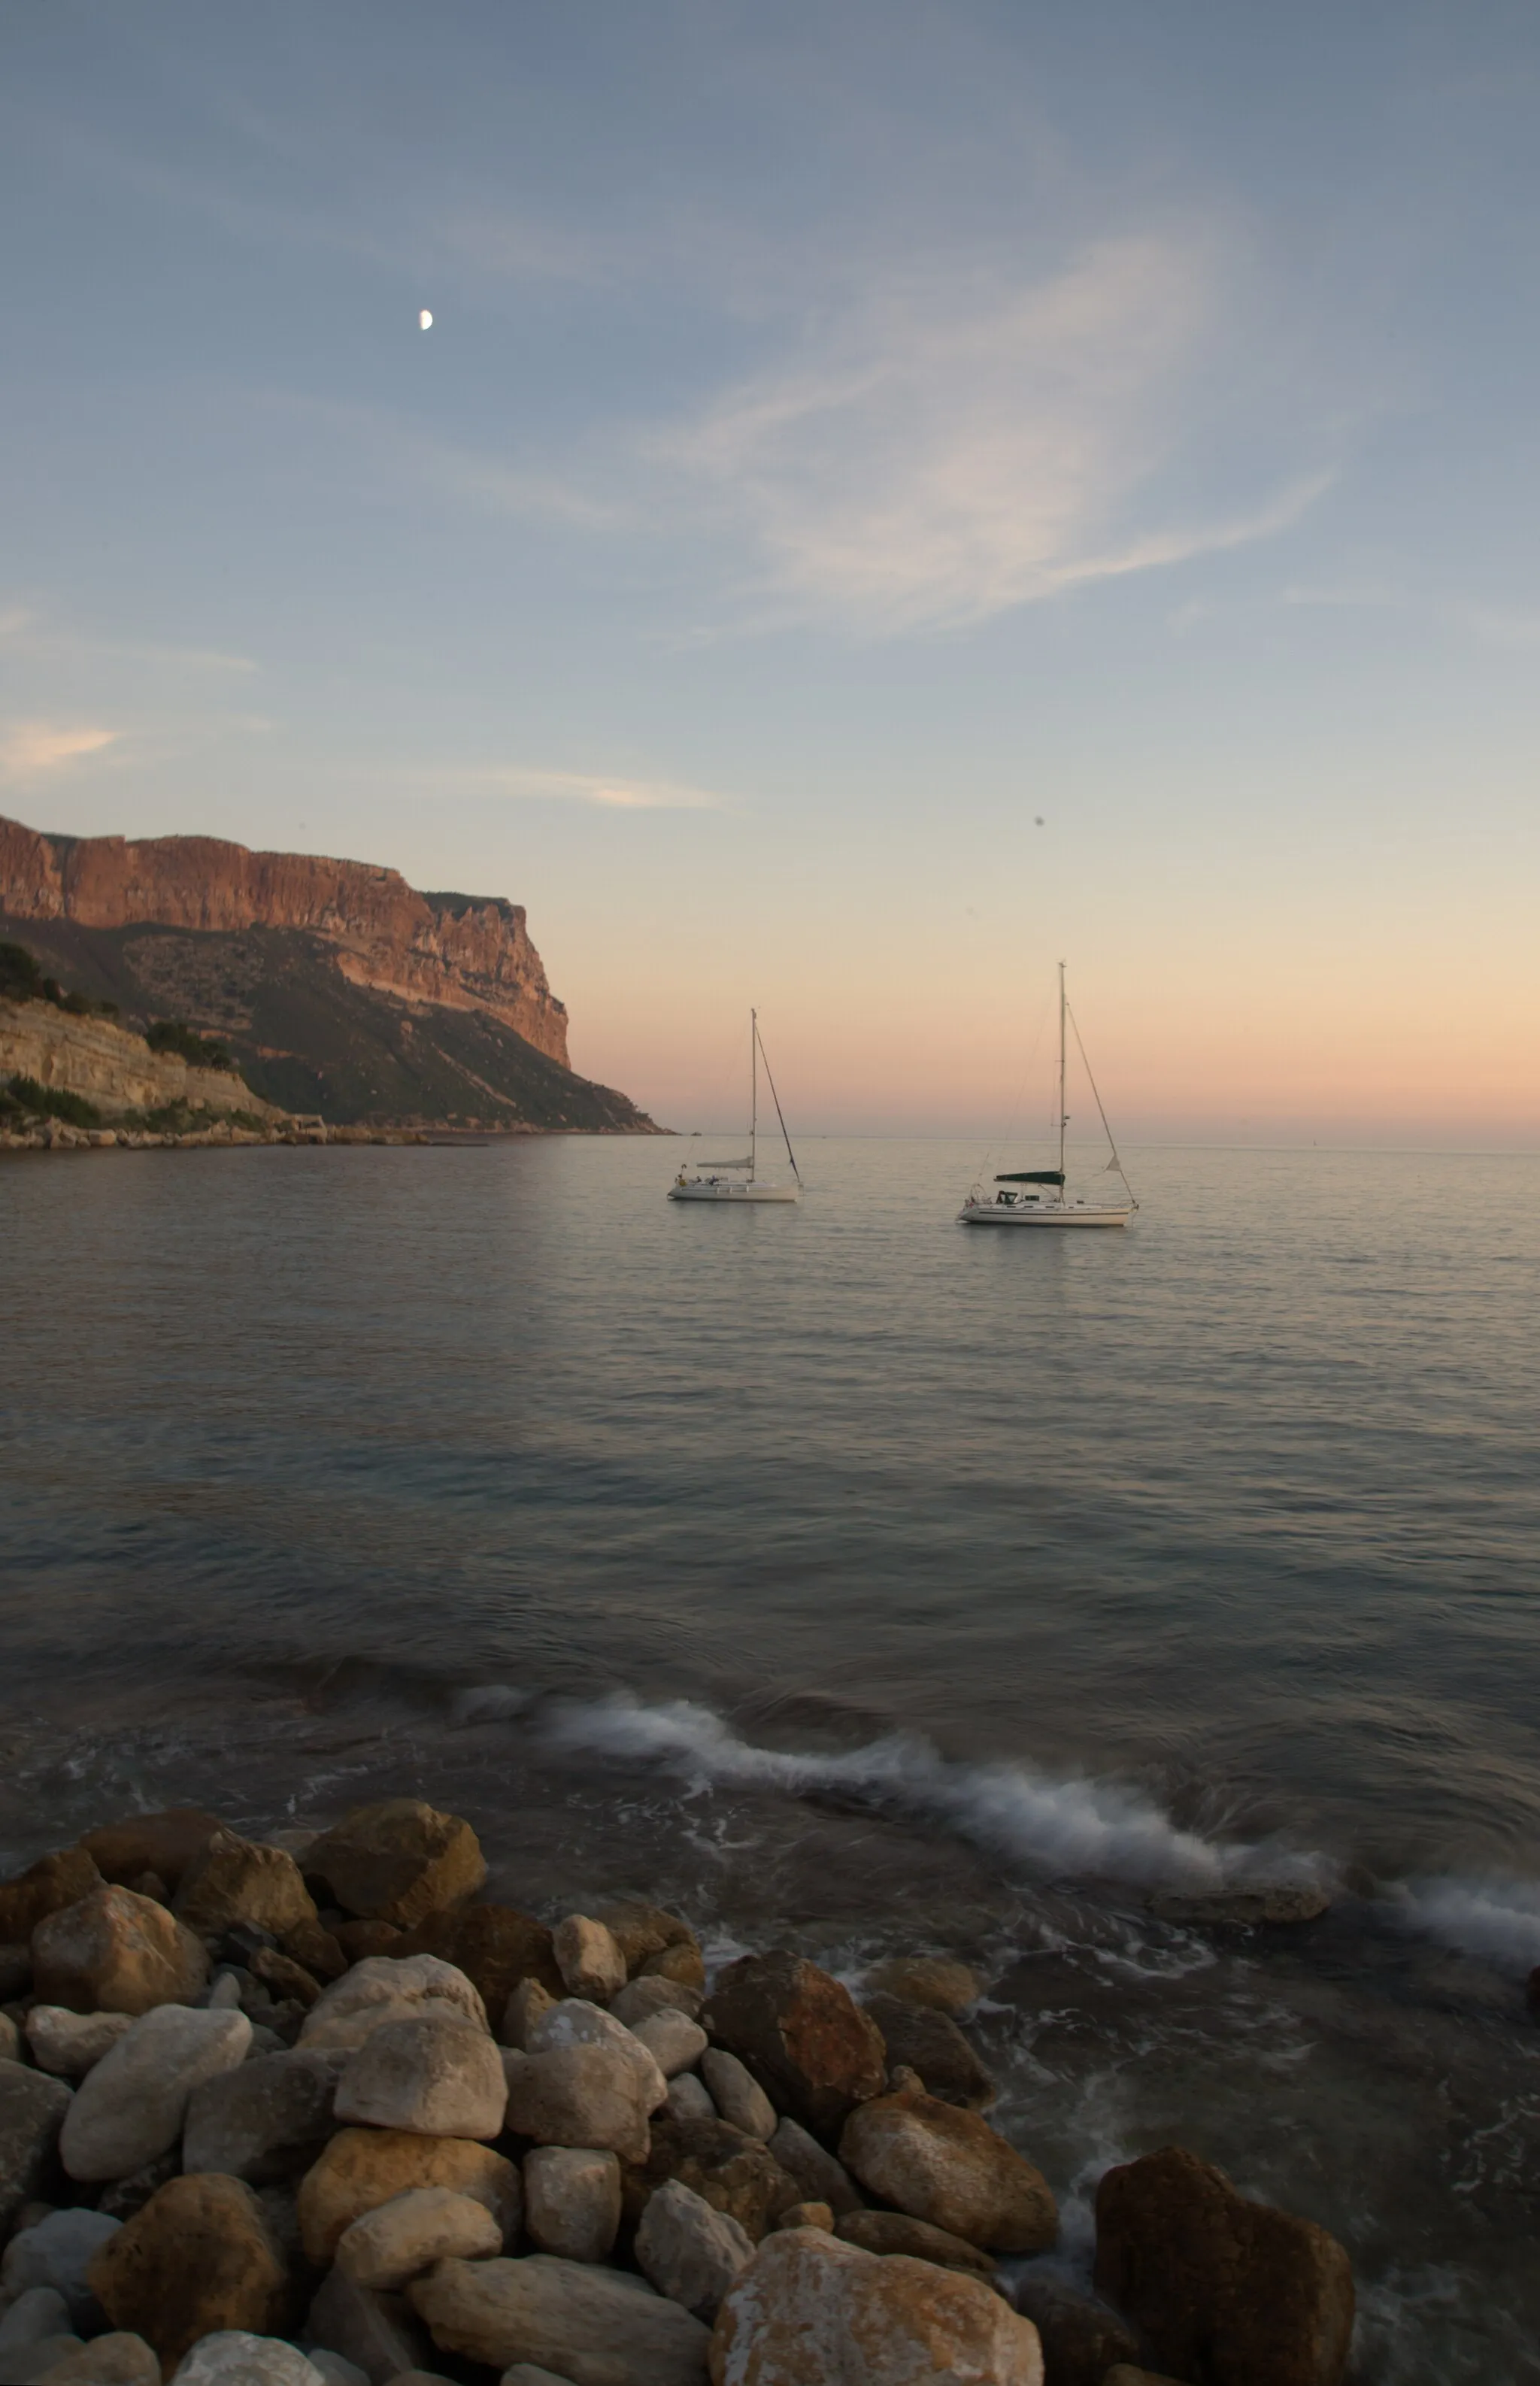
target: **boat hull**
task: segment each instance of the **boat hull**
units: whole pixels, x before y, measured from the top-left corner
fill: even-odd
[[[712,1184],[703,1182],[671,1186],[666,1197],[674,1201],[705,1201],[742,1205],[745,1203],[795,1203],[800,1198],[799,1188],[752,1185]]]
[[[1019,1206],[968,1202],[959,1214],[958,1222],[970,1224],[1044,1229],[1125,1227],[1132,1213],[1131,1209],[1086,1204],[1022,1204]]]

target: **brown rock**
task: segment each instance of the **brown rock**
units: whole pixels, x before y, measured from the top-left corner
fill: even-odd
[[[1183,2381],[1173,2380],[1164,2373],[1158,2373],[1126,2363],[1120,2362],[1108,2370],[1101,2381],[1101,2386],[1183,2386]]]
[[[1202,2377],[1211,2386],[1338,2386],[1346,2369],[1354,2317],[1354,2288],[1347,2254],[1335,2240],[1316,2224],[1240,2196],[1224,2174],[1181,2147],[1170,2147],[1105,2173],[1097,2190],[1096,2286],[1140,2330],[1150,2356],[1180,2376]]]
[[[958,2236],[902,2213],[862,2210],[844,2215],[833,2231],[842,2240],[884,2258],[901,2256],[928,2261],[961,2273],[993,2280],[995,2266],[990,2255]]]
[[[650,1959],[675,1948],[694,1949],[698,1955],[698,1944],[689,1926],[679,1916],[640,1901],[622,1899],[597,1905],[594,1917],[607,1926],[623,1956],[629,1976],[637,1975]]]
[[[369,1958],[388,1955],[402,1934],[395,1925],[376,1919],[349,1919],[336,1926],[331,1933],[344,1952],[346,1964],[350,1965]]]
[[[190,1862],[220,1827],[218,1817],[194,1808],[180,1808],[129,1817],[82,1834],[80,1844],[90,1853],[106,1881],[132,1886],[145,1872],[153,1872],[174,1891]]]
[[[645,1958],[637,1974],[636,1978],[661,1978],[698,1990],[705,1989],[706,1978],[704,1960],[700,1949],[693,1942],[673,1945]]]
[[[0,1942],[11,1944],[28,1940],[37,1924],[47,1915],[78,1902],[100,1883],[101,1877],[93,1859],[83,1848],[74,1847],[45,1855],[0,1888]]]
[[[870,1990],[895,1997],[906,2003],[956,2016],[976,2003],[981,1990],[977,1977],[968,1965],[944,1957],[912,1957],[890,1960],[869,1976]]]
[[[31,1945],[35,1993],[39,2001],[83,2013],[113,2011],[142,2015],[159,2003],[186,2001],[196,1994],[207,1978],[208,1956],[200,1940],[159,1904],[116,1885],[97,1888],[74,1904],[46,1917],[34,1930]]]
[[[552,1951],[552,1933],[545,1926],[513,1908],[496,1905],[471,1905],[456,1912],[432,1914],[379,1952],[396,1957],[427,1953],[456,1965],[475,1983],[490,2016],[500,2017],[513,1990],[524,1978],[533,1978],[551,1997],[559,1999],[567,1993]]]
[[[315,2003],[320,1993],[320,1983],[301,1964],[276,1949],[262,1947],[253,1951],[246,1966],[253,1978],[261,1982],[276,2000],[294,2000],[305,2011]]]
[[[442,1814],[421,1802],[402,1799],[357,1808],[311,1845],[307,1854],[307,1871],[326,1880],[339,1904],[355,1916],[389,1921],[407,1930],[434,1913],[450,1910],[471,1898],[486,1879],[486,1867],[475,1832],[462,1818]]]
[[[62,2081],[8,2059],[0,2059],[0,2238],[6,2234],[22,2207],[35,2199],[56,2174],[57,2143],[63,2121],[73,2102],[73,2091]]]
[[[333,1933],[322,1928],[318,1920],[302,1922],[282,1934],[282,1952],[306,1970],[315,1981],[325,1984],[337,1980],[348,1967],[350,1959]]]
[[[436,2345],[499,2371],[523,2362],[545,2368],[560,2361],[558,2375],[580,2386],[705,2386],[709,2331],[691,2313],[634,2278],[595,2264],[535,2254],[519,2260],[443,2261],[408,2289],[408,2300],[428,2324]]]
[[[796,2183],[803,2196],[829,2204],[836,2215],[863,2208],[864,2199],[842,2164],[796,2122],[783,2116],[769,2142],[770,2153]]]
[[[242,2181],[219,2174],[192,2174],[171,2179],[103,2245],[89,2266],[88,2283],[116,2329],[143,2335],[159,2355],[167,2377],[197,2339],[215,2330],[241,2329],[262,2335],[282,2333],[288,2316],[288,2279],[256,2193]]]
[[[191,1928],[210,1937],[244,1923],[278,1936],[315,1917],[315,1906],[293,1856],[283,1850],[246,1840],[223,1827],[213,1835],[185,1869],[175,1901],[176,1915]]]
[[[506,2125],[510,2131],[543,2144],[613,2151],[624,2162],[638,2166],[646,2160],[649,2147],[649,2090],[638,2064],[618,2046],[589,2042],[560,2045],[531,2054],[509,2053],[503,2059],[507,2089]]]
[[[977,2245],[1007,2253],[1036,2253],[1049,2249],[1058,2236],[1058,2214],[1051,2192],[1040,2173],[976,2114],[963,2111],[912,2087],[859,2106],[846,2124],[840,2143],[840,2158],[862,2185],[892,2205]]]
[[[1011,2298],[1017,2309],[1034,2323],[1042,2343],[1047,2386],[1101,2386],[1112,2366],[1138,2361],[1140,2347],[1136,2336],[1115,2311],[1059,2279],[1029,2272],[1018,2280]]]
[[[993,2102],[996,2091],[993,2081],[971,2045],[949,2016],[932,2007],[911,2003],[884,1992],[870,1997],[865,2009],[883,2033],[890,2066],[902,2064],[913,2069],[931,2094],[947,2103],[979,2111]]]
[[[832,2207],[826,2203],[814,2200],[798,2202],[783,2212],[772,2225],[777,2229],[803,2227],[818,2228],[835,2234],[835,2219]]]
[[[781,2213],[804,2198],[803,2187],[781,2166],[768,2146],[720,2120],[676,2120],[661,2113],[654,2119],[651,2148],[645,2163],[622,2166],[623,2204],[627,2218],[638,2223],[650,2193],[669,2179],[678,2179],[715,2209],[736,2220],[757,2244]]]
[[[303,2179],[298,2193],[298,2212],[307,2258],[320,2266],[332,2261],[338,2239],[354,2221],[393,2197],[414,2188],[442,2187],[476,2199],[497,2218],[507,2239],[518,2229],[521,2204],[520,2174],[515,2165],[481,2143],[452,2138],[432,2138],[398,2130],[352,2128],[341,2129]]]
[[[1043,2386],[1044,2369],[1035,2329],[982,2280],[905,2256],[879,2258],[817,2229],[781,2231],[768,2239],[723,2297],[710,2344],[712,2386]]]
[[[100,2335],[80,2345],[43,2373],[50,2386],[161,2386],[161,2364],[152,2348],[142,2337],[130,2331]]]
[[[818,1966],[784,1949],[740,1959],[721,1973],[703,2018],[711,2037],[738,2055],[776,2106],[816,2133],[832,2136],[855,2105],[882,2092],[886,2078],[884,2043],[875,2024],[858,2008],[845,1987]]]

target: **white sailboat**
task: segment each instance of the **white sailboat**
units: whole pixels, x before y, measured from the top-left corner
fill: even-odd
[[[1059,988],[1058,1115],[1058,1168],[998,1174],[991,1181],[999,1189],[991,1194],[982,1183],[976,1183],[958,1215],[958,1222],[971,1224],[1053,1228],[1078,1227],[1123,1227],[1138,1206],[1123,1169],[1076,1023],[1075,1037],[1111,1153],[1103,1169],[1121,1179],[1125,1199],[1105,1202],[1070,1196],[1067,1190],[1066,1169],[1068,1026],[1073,1023],[1067,998],[1065,963],[1058,963]]]
[[[757,1011],[751,1010],[751,1116],[748,1155],[741,1159],[698,1162],[694,1173],[682,1165],[667,1197],[675,1201],[797,1202],[803,1188],[757,1025]],[[762,1061],[794,1180],[790,1185],[767,1182],[757,1176],[757,1075]]]

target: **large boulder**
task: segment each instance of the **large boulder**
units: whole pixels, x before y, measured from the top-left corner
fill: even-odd
[[[175,2386],[327,2386],[325,2376],[293,2345],[281,2339],[235,2329],[213,2332],[201,2340],[185,2357],[175,2371]]]
[[[678,1915],[639,1900],[620,1899],[599,1905],[594,1918],[605,1924],[620,1950],[630,1977],[668,1978],[698,1990],[705,1982],[699,1944],[689,1926]]]
[[[840,2159],[864,2188],[899,2210],[991,2251],[1022,2254],[1045,2252],[1058,2240],[1058,2213],[1052,2194],[1041,2173],[974,2113],[960,2110],[911,2086],[858,2107],[846,2123],[840,2142]]]
[[[726,2293],[712,2334],[710,2362],[713,2386],[894,2386],[945,2380],[947,2386],[1043,2386],[1044,2369],[1036,2330],[983,2282],[919,2260],[877,2257],[815,2229],[782,2230],[769,2238]]]
[[[1312,2222],[1241,2196],[1224,2174],[1181,2147],[1170,2147],[1106,2172],[1097,2189],[1096,2286],[1141,2330],[1149,2357],[1180,2376],[1202,2377],[1211,2386],[1338,2386],[1346,2369],[1354,2316],[1354,2287],[1348,2256],[1334,2238]]]
[[[336,2267],[363,2289],[394,2292],[443,2258],[482,2259],[502,2253],[503,2232],[493,2214],[477,2199],[440,2188],[409,2190],[364,2215],[343,2232],[335,2251]]]
[[[977,1977],[968,1965],[948,1957],[923,1956],[890,1959],[869,1975],[868,1986],[871,1992],[891,1995],[910,2005],[927,2008],[956,2016],[976,2003],[981,1991]]]
[[[408,2297],[441,2348],[501,2370],[520,2362],[555,2369],[575,2386],[704,2386],[710,2336],[704,2325],[676,2303],[655,2294],[643,2280],[599,2267],[540,2254],[472,2264],[446,2259],[408,2289]]]
[[[713,2322],[728,2287],[754,2256],[754,2243],[740,2225],[676,2179],[666,2182],[649,2197],[634,2242],[636,2262],[658,2292],[683,2305],[707,2324]]]
[[[41,1921],[31,1940],[36,2000],[88,2015],[106,2011],[143,2015],[157,2005],[195,1997],[207,1980],[210,1962],[201,1940],[154,1900],[119,1886],[105,1885]]]
[[[492,2140],[501,2131],[508,2095],[499,2052],[485,2029],[451,2010],[429,2011],[379,2027],[348,2060],[337,2088],[334,2110],[338,2121],[412,2131],[426,2136]]]
[[[738,2057],[723,2049],[709,2048],[699,2058],[702,2078],[713,2105],[721,2118],[748,2135],[768,2143],[773,2137],[780,2119],[771,2102]]]
[[[298,2192],[298,2216],[306,2258],[319,2267],[332,2260],[339,2237],[357,2218],[407,2190],[444,2187],[482,2203],[497,2221],[506,2242],[519,2229],[521,2204],[520,2172],[514,2164],[482,2144],[455,2138],[432,2139],[408,2132],[367,2129],[342,2129],[302,2180]]]
[[[29,1940],[36,1925],[49,1915],[74,1903],[102,1883],[95,1862],[84,1849],[77,1846],[44,1855],[23,1872],[0,1886],[0,1942],[13,1944]]]
[[[44,2373],[49,2386],[161,2386],[161,2365],[152,2347],[141,2337],[130,2331],[113,2331],[96,2336],[68,2354]]]
[[[174,1903],[177,1915],[200,1935],[212,1938],[242,1924],[277,1937],[316,1920],[316,1907],[292,1854],[277,1847],[250,1841],[223,1827],[212,1835],[186,1868]]]
[[[211,1836],[221,1827],[218,1818],[197,1808],[177,1808],[131,1816],[82,1834],[80,1844],[93,1858],[104,1880],[130,1887],[146,1874],[154,1874],[174,1893],[189,1864]]]
[[[809,1961],[781,1950],[740,1959],[720,1975],[704,2018],[711,2038],[740,2057],[774,2105],[817,2134],[832,2136],[854,2107],[881,2092],[887,2078],[882,2034],[838,1981]]]
[[[337,1904],[353,1916],[387,1921],[407,1931],[430,1915],[465,1903],[484,1883],[487,1869],[475,1832],[464,1819],[441,1813],[421,1802],[399,1799],[357,1808],[308,1847],[306,1859],[307,1873],[326,1882]]]
[[[0,2059],[0,2233],[7,2233],[20,2206],[39,2197],[55,2166],[61,2126],[73,2100],[73,2091],[66,2083],[7,2059]]]
[[[101,2313],[88,2283],[91,2264],[102,2245],[117,2233],[119,2221],[98,2212],[67,2206],[52,2212],[12,2238],[0,2265],[0,2304],[39,2288],[51,2289],[64,2299],[69,2314],[69,2325],[86,2335],[100,2328]]]
[[[666,2081],[693,2069],[707,2052],[708,2041],[704,2028],[682,2011],[665,2008],[637,2022],[632,2033],[656,2061]]]
[[[944,2012],[883,1992],[868,1998],[865,2009],[883,2032],[890,2068],[903,2064],[920,2077],[929,2094],[967,2109],[983,2110],[995,2099],[995,2084],[971,2045],[952,2018]]]
[[[903,2213],[863,2209],[840,2216],[833,2231],[841,2240],[884,2257],[900,2256],[927,2261],[992,2282],[995,2267],[992,2257],[958,2236]]]
[[[704,2001],[701,1990],[662,1977],[644,1976],[632,1980],[609,2002],[609,2014],[629,2028],[666,2008],[682,2011],[690,2019],[698,2019]]]
[[[537,2143],[609,2150],[632,2165],[645,2162],[649,2151],[648,2102],[637,2070],[626,2054],[611,2046],[582,2042],[528,2055],[508,2055],[507,2127]]]
[[[25,2023],[27,2041],[36,2066],[56,2076],[74,2079],[83,2078],[132,2026],[134,2016],[122,2013],[79,2015],[61,2005],[35,2004],[28,2011]]]
[[[115,2328],[138,2333],[152,2344],[169,2371],[199,2339],[218,2330],[237,2329],[276,2335],[288,2317],[288,2273],[257,2196],[247,2184],[220,2175],[191,2174],[172,2179],[99,2250],[90,2267],[89,2283]]]
[[[533,2055],[573,2045],[602,2045],[617,2051],[630,2063],[637,2077],[648,2113],[657,2109],[666,2100],[669,2085],[655,2053],[634,2031],[592,2002],[575,1997],[546,2004],[524,2028],[524,2050]]]
[[[522,1980],[532,1979],[553,1998],[560,1998],[566,1990],[553,1953],[552,1933],[545,1925],[514,1908],[495,1904],[474,1904],[451,1912],[434,1912],[390,1943],[388,1953],[396,1959],[427,1953],[457,1968],[473,1982],[490,2016],[501,2016],[510,1996]]]
[[[557,1927],[552,1937],[555,1958],[567,1991],[574,1997],[605,2003],[627,1984],[626,1961],[606,1924],[575,1913],[565,1917]]]
[[[614,2244],[621,2214],[621,2178],[619,2159],[612,2151],[538,2145],[526,2155],[523,2167],[525,2229],[539,2251],[571,2260],[596,2262],[606,2259]]]
[[[143,2016],[81,2081],[60,2132],[60,2154],[69,2177],[84,2182],[119,2179],[172,2148],[181,2135],[189,2100],[200,2083],[242,2064],[251,2041],[252,2024],[242,2012],[165,2005]]]
[[[261,2185],[282,2179],[314,2162],[332,2131],[333,2100],[345,2056],[301,2048],[256,2057],[205,2081],[193,2091],[186,2112],[183,2154],[188,2170],[222,2172]]]
[[[756,2243],[783,2211],[804,2197],[798,2182],[780,2166],[770,2147],[719,2119],[679,2122],[659,2115],[645,2162],[627,2171],[623,2188],[628,2216],[639,2221],[648,2197],[670,2179],[679,2179],[716,2210],[732,2218]]]
[[[1038,2329],[1048,2386],[1101,2386],[1118,2364],[1137,2364],[1141,2349],[1136,2335],[1122,2318],[1108,2305],[1075,2289],[1063,2279],[1029,2270],[1016,2281],[1011,2297],[1016,2308]]]
[[[322,1993],[305,2016],[298,2042],[312,2049],[357,2050],[378,2027],[428,2012],[458,2016],[483,2030],[488,2027],[484,2004],[470,1980],[455,1967],[432,1955],[422,1954],[399,1962],[382,1956],[362,1959]]]
[[[769,2141],[769,2151],[779,2166],[796,2184],[804,2199],[828,2204],[836,2216],[863,2207],[863,2197],[840,2161],[795,2121],[783,2116]]]

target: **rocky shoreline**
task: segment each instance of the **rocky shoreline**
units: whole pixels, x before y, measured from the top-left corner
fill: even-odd
[[[89,1128],[50,1119],[20,1131],[0,1131],[0,1150],[172,1149],[216,1149],[272,1145],[422,1145],[435,1140],[432,1131],[406,1128],[282,1124],[249,1128],[222,1117],[207,1125],[165,1132],[107,1127]]]
[[[1346,2254],[1316,2224],[1246,2199],[1196,2154],[1170,2146],[1107,2171],[1097,2187],[1095,2293],[1055,2263],[1058,2206],[1043,2173],[984,2117],[995,2091],[965,2026],[987,1985],[945,1954],[892,1960],[851,1988],[785,1948],[747,1953],[709,1971],[689,1921],[633,1898],[550,1920],[480,1900],[488,1869],[470,1824],[410,1799],[357,1808],[330,1828],[247,1840],[199,1809],[135,1815],[94,1829],[0,1888],[0,2386],[920,2386],[928,2380],[1004,2386],[1339,2386],[1348,2360],[1354,2291]]]

